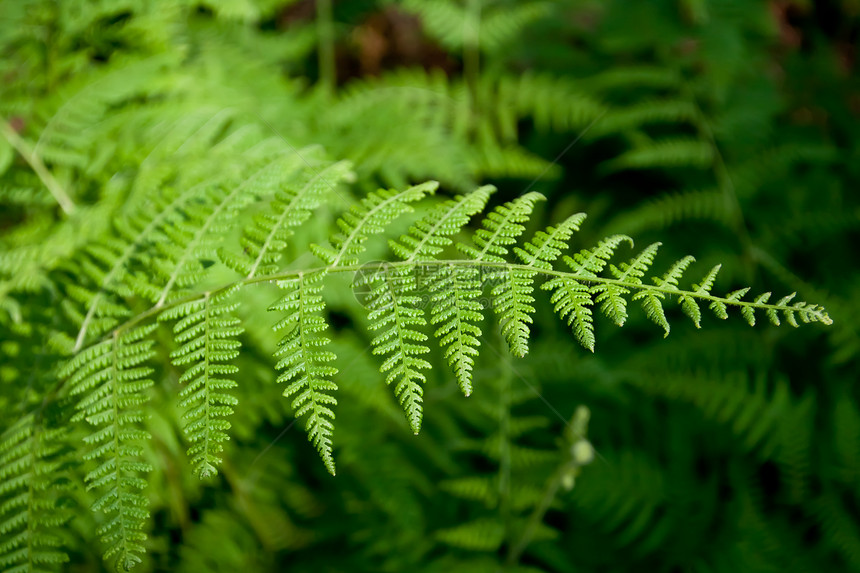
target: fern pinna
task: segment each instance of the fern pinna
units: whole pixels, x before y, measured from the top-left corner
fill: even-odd
[[[682,258],[661,275],[648,280],[660,243],[650,245],[625,262],[613,263],[616,252],[634,243],[627,235],[612,235],[592,247],[569,252],[569,243],[586,218],[579,212],[523,241],[519,239],[543,195],[532,192],[490,210],[473,231],[468,228],[472,218],[484,211],[495,189],[489,185],[439,202],[433,198],[438,186],[436,182],[370,193],[337,220],[329,244],[309,244],[314,234],[299,233],[337,184],[350,178],[348,163],[308,166],[277,153],[250,172],[251,181],[184,193],[157,203],[162,210],[146,219],[132,213],[128,220],[140,221],[103,253],[94,246],[87,264],[95,286],[70,289],[67,310],[79,318],[80,330],[74,337],[57,336],[57,344],[73,351],[54,395],[77,400],[77,419],[91,428],[83,441],[86,483],[99,495],[92,508],[105,515],[99,533],[109,556],[127,568],[140,561],[144,548],[147,507],[144,476],[151,470],[144,448],[149,436],[143,424],[153,376],[147,364],[155,351],[153,333],[160,321],[172,322],[177,346],[171,353],[174,364],[181,368],[179,406],[184,409],[190,461],[199,477],[211,476],[217,471],[237,400],[230,392],[242,379],[234,362],[241,351],[242,324],[237,292],[262,283],[275,283],[284,293],[269,307],[276,331],[283,334],[274,359],[297,417],[306,417],[307,434],[330,473],[335,474],[334,449],[337,361],[328,337],[325,292],[336,275],[349,273],[369,290],[366,309],[373,353],[383,358],[379,368],[401,403],[413,433],[421,429],[430,337],[435,337],[464,395],[473,393],[472,372],[481,344],[486,307],[491,306],[513,355],[526,355],[535,306],[535,287],[548,291],[556,313],[571,325],[575,339],[594,352],[595,307],[617,325],[624,325],[632,300],[641,303],[647,317],[669,334],[665,303],[675,300],[698,328],[705,305],[721,320],[735,309],[753,326],[756,311],[763,311],[772,323],[832,322],[823,308],[786,297],[770,303],[770,292],[745,301],[746,287],[721,296],[712,293],[719,265],[686,290],[679,285],[693,257]],[[20,479],[28,463],[49,463],[17,453],[35,430],[24,428],[5,436],[0,455],[26,461],[4,463],[3,490],[29,495]],[[405,234],[390,238],[391,260],[368,262],[366,252],[375,235],[383,239],[398,217],[409,214],[412,222]],[[228,219],[254,205],[265,205],[233,239],[240,247],[224,245]],[[278,264],[288,246],[296,253],[311,251],[322,261],[319,265]],[[19,527],[14,507],[3,514],[12,513],[9,530]],[[490,304],[480,301],[489,292]]]

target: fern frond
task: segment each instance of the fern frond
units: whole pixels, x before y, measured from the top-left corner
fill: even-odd
[[[587,83],[590,89],[601,92],[618,89],[627,91],[634,87],[661,89],[677,89],[683,79],[677,70],[666,66],[636,65],[638,66],[617,66],[588,78]]]
[[[691,138],[672,138],[647,143],[625,152],[616,158],[602,164],[601,169],[608,172],[630,169],[644,169],[680,167],[709,168],[712,164],[714,156],[713,148],[709,143]]]
[[[501,522],[495,519],[479,519],[450,528],[435,532],[436,539],[450,546],[473,551],[485,551],[489,552],[496,551],[501,545],[504,539],[504,528]]]
[[[283,178],[283,186],[275,190],[275,194],[266,211],[256,216],[252,225],[245,230],[240,242],[243,248],[243,256],[229,255],[225,258],[225,251],[220,252],[225,264],[249,278],[262,274],[271,274],[277,270],[277,263],[288,238],[293,234],[292,229],[302,224],[310,217],[313,210],[323,203],[325,196],[340,182],[353,176],[349,162],[341,161],[312,172],[303,174],[300,179],[294,181],[289,178]]]
[[[686,123],[690,124],[698,117],[697,107],[691,102],[680,99],[656,99],[643,101],[627,107],[610,109],[586,136],[592,138],[638,129],[647,125],[658,123],[679,124]]]
[[[515,243],[517,238],[526,228],[521,224],[528,221],[536,202],[545,198],[542,194],[535,192],[530,192],[512,201],[497,207],[482,220],[482,227],[475,232],[472,237],[473,245],[458,243],[457,248],[466,255],[476,261],[488,261],[505,263],[504,255],[508,252],[507,246]]]
[[[533,283],[538,271],[524,269],[511,269],[496,275],[495,279],[503,281],[492,289],[494,308],[499,318],[501,330],[513,354],[522,357],[528,352],[529,326],[535,311],[533,305]],[[567,242],[585,218],[582,212],[568,218],[557,227],[550,227],[545,231],[539,231],[531,241],[524,244],[524,249],[515,246],[514,251],[526,266],[544,270],[550,270],[553,263],[567,246]]]
[[[526,242],[523,248],[515,247],[514,251],[524,264],[544,270],[552,269],[552,264],[562,253],[567,247],[567,243],[574,232],[579,230],[580,226],[586,217],[586,213],[577,213],[569,217],[562,223],[556,227],[550,227],[545,231],[538,231],[530,242]]]
[[[511,129],[515,129],[516,119],[528,119],[533,121],[536,129],[543,132],[566,132],[586,126],[606,113],[606,106],[591,93],[583,90],[579,82],[544,74],[528,72],[513,77],[505,76],[497,78],[487,75],[489,86],[481,86],[484,91],[497,92],[496,115],[495,123],[512,123]],[[493,101],[488,96],[484,101]]]
[[[89,258],[82,260],[81,267],[94,286],[78,288],[77,296],[85,310],[79,319],[80,327],[73,346],[76,352],[83,347],[94,324],[99,324],[96,336],[115,326],[118,315],[110,310],[116,296],[126,295],[131,290],[158,305],[163,305],[176,288],[183,289],[201,279],[204,273],[203,259],[214,259],[220,233],[239,209],[255,196],[273,194],[284,185],[284,172],[291,173],[298,160],[295,153],[280,149],[245,167],[241,183],[232,178],[228,169],[224,181],[210,179],[190,186],[178,192],[167,190],[160,196],[149,199],[145,207],[125,214],[115,225],[118,236],[108,241],[102,241],[89,247]],[[147,271],[133,274],[135,266],[141,266]]]
[[[623,326],[627,317],[626,306],[627,302],[623,295],[628,294],[630,289],[618,284],[605,283],[596,285],[592,288],[592,293],[596,294],[594,301],[602,304],[601,310],[619,326]],[[622,263],[620,268],[610,264],[610,270],[622,284],[631,285],[637,285],[642,284],[641,278],[652,263],[660,243],[654,243],[645,249],[629,263]]]
[[[173,364],[179,366],[190,365],[178,381],[186,386],[180,394],[180,406],[185,409],[184,417],[187,421],[184,430],[192,445],[188,450],[195,472],[201,479],[215,474],[217,465],[221,463],[220,453],[223,449],[223,442],[229,440],[227,432],[231,425],[225,418],[231,415],[238,400],[229,391],[237,386],[235,381],[226,377],[238,373],[238,368],[229,363],[239,355],[240,342],[236,339],[243,331],[238,319],[231,315],[239,304],[227,302],[238,288],[234,287],[218,294],[205,293],[202,298],[179,305],[162,313],[158,319],[165,320],[179,319],[174,328],[178,348],[171,353]]]
[[[737,214],[723,192],[718,190],[690,190],[679,193],[665,194],[653,200],[649,200],[614,219],[607,227],[608,231],[616,230],[631,234],[650,229],[662,229],[684,221],[708,221],[729,227],[736,222]]]
[[[633,242],[631,238],[625,235],[614,235],[601,240],[595,249],[587,250],[583,250],[571,257],[564,255],[563,260],[571,269],[573,273],[586,278],[595,277],[601,272],[621,242],[626,241],[632,246]]]
[[[132,284],[134,291],[152,300],[156,307],[162,307],[171,297],[178,297],[184,289],[201,281],[207,271],[203,261],[216,259],[218,242],[223,235],[230,227],[233,219],[239,211],[263,192],[277,186],[279,179],[271,176],[271,171],[276,170],[284,157],[279,155],[243,177],[241,184],[207,186],[204,202],[187,204],[184,209],[184,217],[175,222],[174,226],[162,229],[168,241],[162,244],[157,263],[150,266],[155,280],[138,274]]]
[[[594,353],[595,340],[593,322],[593,314],[590,306],[594,305],[589,287],[577,280],[565,277],[555,277],[542,285],[542,289],[554,291],[549,302],[554,304],[554,310],[562,318],[566,318],[580,344],[587,349]]]
[[[175,56],[165,53],[162,57],[151,57],[136,61],[119,58],[107,68],[99,71],[95,76],[76,78],[66,83],[52,99],[56,102],[46,118],[45,124],[33,149],[34,153],[53,164],[68,166],[83,170],[95,171],[101,162],[95,160],[97,155],[114,151],[115,145],[101,134],[107,109],[135,96],[147,93],[155,83],[155,79],[171,64]]]
[[[468,167],[476,179],[497,179],[506,178],[558,180],[564,171],[556,164],[517,146],[500,146],[491,142],[484,142],[466,157]]]
[[[336,222],[340,232],[330,237],[332,247],[311,245],[311,250],[322,260],[331,267],[355,264],[358,260],[357,255],[364,250],[363,244],[370,236],[384,231],[388,223],[399,215],[411,210],[409,203],[422,199],[425,195],[434,193],[438,186],[438,182],[430,181],[399,192],[388,190],[381,190],[369,194]]]
[[[89,348],[72,358],[60,374],[68,379],[72,395],[82,395],[77,405],[78,412],[74,419],[87,421],[95,430],[83,440],[89,449],[83,459],[99,464],[85,475],[88,489],[97,490],[101,495],[93,504],[93,510],[108,514],[107,520],[98,529],[98,534],[106,546],[105,559],[116,557],[118,565],[129,569],[141,562],[146,535],[142,530],[149,513],[147,498],[140,493],[146,486],[146,480],[139,476],[152,470],[152,466],[142,460],[143,449],[139,443],[149,438],[149,434],[140,427],[146,416],[147,390],[153,385],[148,377],[153,370],[142,365],[154,356],[153,341],[145,339],[157,325],[151,324],[122,333],[116,332],[109,339]]]
[[[549,4],[542,2],[527,2],[517,5],[507,5],[499,9],[490,8],[489,13],[480,15],[480,22],[475,22],[477,29],[474,33],[480,49],[488,53],[495,53],[518,35],[524,27],[548,13]],[[468,8],[447,0],[428,2],[416,0],[407,0],[400,5],[408,11],[420,16],[423,25],[427,32],[450,50],[459,51],[469,42],[468,35],[470,30],[465,30],[463,24],[469,17]]]
[[[454,368],[461,388],[467,396],[471,394],[471,367],[481,330],[475,324],[481,319],[480,306],[474,301],[480,294],[481,279],[478,275],[480,269],[447,269],[436,285],[437,294],[431,301],[442,307],[430,310],[435,324],[447,319],[443,328],[436,332],[443,337],[440,341],[444,346],[453,344],[445,353]],[[507,254],[507,245],[513,244],[525,228],[521,223],[527,221],[536,201],[543,199],[542,194],[531,192],[513,201],[499,206],[483,219],[481,228],[473,234],[474,245],[458,243],[457,248],[479,263],[483,261],[504,262],[503,256]],[[503,328],[516,353],[525,353],[522,328],[515,326],[529,320],[526,309],[533,300],[525,291],[528,278],[522,273],[516,273],[503,269],[484,276],[484,282],[497,281],[501,282],[494,290],[493,295],[497,305],[497,312],[504,313],[506,318],[516,314],[515,318],[504,321]],[[455,341],[454,331],[468,335],[463,341]]]
[[[608,279],[599,276],[619,244],[629,238],[622,235],[615,235],[603,240],[593,250],[584,250],[572,257],[563,257],[573,272],[569,274],[563,273],[547,282],[542,288],[555,291],[551,299],[557,313],[573,327],[575,335],[585,347],[593,351],[594,337],[591,304],[602,303],[601,310],[620,327],[627,319],[627,296],[633,291],[632,300],[641,300],[648,318],[664,329],[665,336],[669,333],[669,324],[663,309],[663,302],[669,294],[677,296],[682,309],[699,328],[702,317],[700,302],[705,302],[718,318],[726,319],[729,307],[738,307],[750,326],[755,324],[754,312],[757,308],[764,310],[772,323],[779,326],[781,314],[791,325],[796,325],[798,317],[803,322],[833,323],[821,307],[803,302],[791,303],[793,294],[785,297],[772,305],[767,304],[771,293],[761,295],[751,302],[742,301],[742,297],[748,292],[748,288],[735,290],[724,297],[713,296],[711,292],[720,266],[713,267],[698,284],[694,284],[692,290],[680,290],[678,284],[684,272],[694,259],[688,256],[674,263],[662,278],[653,277],[655,286],[643,283],[642,279],[652,264],[660,243],[654,243],[629,262],[618,266],[608,265],[615,279]]]
[[[442,267],[435,272],[428,282],[430,292],[431,324],[440,325],[434,333],[444,351],[445,357],[454,370],[459,385],[466,396],[471,394],[471,370],[476,356],[481,330],[476,324],[482,319],[480,303],[476,300],[480,294],[480,279],[475,269],[464,269],[452,267]],[[450,236],[458,232],[474,214],[482,210],[495,188],[491,186],[484,186],[468,194],[460,196],[441,204],[409,228],[409,234],[389,243],[393,251],[407,262],[414,261],[418,262],[433,260],[449,245],[453,242]],[[418,286],[402,280],[402,288],[411,290]]]
[[[406,261],[422,261],[435,259],[444,248],[452,243],[450,236],[459,232],[462,227],[466,225],[471,217],[483,209],[496,187],[488,186],[481,187],[470,193],[458,196],[441,204],[409,228],[409,234],[403,236],[397,241],[389,241],[389,245],[398,256]]]
[[[702,317],[700,308],[694,297],[682,294],[680,297],[681,307],[684,313],[688,315],[694,323],[696,328],[700,328],[700,322]],[[704,277],[700,285],[694,284],[695,294],[700,295],[708,295],[721,265],[717,265]],[[725,318],[725,306],[719,301],[713,301],[712,307],[717,315],[721,318]],[[720,314],[719,309],[722,308],[722,317]],[[722,305],[722,307],[718,306],[713,305]]]
[[[423,389],[421,384],[427,380],[421,370],[431,368],[431,364],[418,356],[429,352],[429,348],[423,343],[428,337],[415,328],[427,325],[422,310],[417,307],[421,299],[414,295],[414,280],[408,268],[393,269],[388,265],[383,265],[380,270],[367,278],[371,291],[368,306],[371,330],[380,332],[371,341],[374,354],[387,356],[380,370],[386,373],[386,384],[394,382],[395,392],[406,413],[411,429],[415,434],[419,433],[423,415]]]
[[[330,379],[337,373],[337,369],[327,364],[336,358],[333,352],[322,349],[331,342],[323,333],[328,325],[321,315],[324,305],[321,293],[325,272],[310,274],[300,273],[297,278],[278,282],[278,287],[288,292],[280,301],[270,307],[269,311],[282,311],[288,314],[273,327],[276,331],[288,329],[280,342],[276,355],[279,359],[276,367],[284,372],[278,377],[277,382],[290,384],[283,392],[284,397],[296,396],[291,404],[297,419],[307,413],[306,429],[310,440],[319,453],[329,473],[335,476],[335,465],[332,455],[332,443],[334,411],[330,408],[338,403],[330,393],[337,390],[337,385]]]
[[[61,450],[68,433],[67,427],[47,428],[39,415],[27,414],[6,431],[0,440],[0,567],[4,571],[17,573],[57,571],[59,565],[68,561],[70,557],[63,551],[62,528],[71,516],[69,510],[60,505],[59,498],[69,487],[68,479],[63,475]]]
[[[495,53],[509,45],[511,41],[517,37],[527,25],[551,13],[551,4],[547,2],[525,2],[512,5],[508,5],[482,16],[480,24],[480,47],[488,53]]]
[[[769,459],[778,447],[779,429],[783,420],[790,420],[799,425],[803,406],[795,403],[787,379],[781,378],[772,381],[763,375],[753,377],[747,372],[732,372],[718,377],[700,372],[681,374],[674,372],[645,372],[631,376],[629,381],[649,394],[664,396],[674,401],[691,404],[699,410],[704,418],[718,422],[737,439],[746,452],[759,451],[762,459]]]
[[[475,359],[478,355],[479,339],[482,333],[478,324],[483,318],[483,305],[477,300],[480,296],[481,281],[478,268],[460,268],[453,266],[444,266],[437,270],[430,285],[431,324],[438,327],[434,333],[444,351],[444,356],[454,371],[461,391],[468,397],[472,391],[472,370]]]

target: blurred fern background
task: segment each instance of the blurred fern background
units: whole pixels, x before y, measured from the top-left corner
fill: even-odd
[[[349,160],[355,172],[354,192],[436,179],[450,192],[495,184],[494,205],[536,190],[548,197],[529,226],[532,233],[581,210],[590,215],[572,249],[613,233],[629,234],[641,245],[663,241],[662,263],[695,253],[702,268],[724,262],[718,287],[792,292],[825,306],[835,321],[829,328],[780,329],[706,317],[703,331],[678,319],[667,338],[635,310],[624,332],[598,317],[595,354],[583,350],[541,296],[526,358],[509,358],[496,328],[485,328],[471,398],[463,398],[439,351],[430,358],[422,433],[414,437],[370,352],[365,313],[349,290],[326,292],[330,333],[340,366],[336,479],[328,475],[275,383],[273,353],[279,340],[263,310],[278,295],[274,286],[244,291],[243,322],[236,409],[220,475],[201,481],[187,463],[177,396],[181,371],[169,361],[170,329],[159,328],[150,416],[148,552],[138,570],[169,571],[607,572],[648,571],[671,573],[860,571],[860,88],[860,2],[856,0],[528,0],[0,0],[0,430],[6,432],[50,391],[58,352],[46,333],[65,328],[84,246],[138,206],[154,200],[150,189],[194,183],[213,172],[240,178],[244,166],[230,146],[243,138],[269,137],[316,160]],[[32,486],[54,492],[43,522],[57,521],[60,539],[41,539],[44,546],[62,545],[71,559],[55,569],[94,572],[111,566],[90,532],[98,528],[89,497],[57,452],[46,453]],[[0,521],[0,570],[53,570],[51,563],[20,565],[14,554],[19,523]],[[316,213],[320,225],[300,230],[315,239],[356,197],[342,187],[337,199]],[[0,515],[16,503],[9,491],[0,491]],[[289,261],[310,256],[289,246]],[[381,258],[387,245],[370,245]]]

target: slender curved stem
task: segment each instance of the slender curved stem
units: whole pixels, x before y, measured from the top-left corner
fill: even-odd
[[[30,166],[57,202],[67,216],[72,215],[76,209],[76,205],[60,183],[56,180],[44,164],[41,159],[17,133],[5,119],[0,116],[0,133],[24,159]]]

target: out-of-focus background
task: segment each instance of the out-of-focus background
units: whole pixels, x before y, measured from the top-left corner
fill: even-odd
[[[612,233],[630,234],[639,245],[662,241],[657,268],[694,253],[697,277],[722,262],[717,291],[747,286],[825,305],[835,324],[796,329],[705,317],[700,331],[674,309],[667,339],[637,307],[623,330],[598,317],[595,354],[582,349],[542,296],[525,359],[510,359],[494,327],[486,326],[472,397],[463,398],[439,351],[431,357],[423,431],[414,437],[369,351],[365,312],[347,288],[328,293],[338,364],[337,478],[329,477],[274,381],[275,336],[265,312],[274,291],[247,291],[237,407],[222,474],[202,483],[188,469],[176,399],[179,373],[161,351],[153,394],[150,540],[142,570],[174,571],[657,572],[671,573],[860,571],[860,280],[860,3],[856,0],[391,0],[2,0],[0,8],[0,322],[9,360],[0,365],[0,414],[10,421],[40,387],[41,332],[18,328],[20,316],[41,315],[55,329],[64,326],[52,298],[68,263],[133,200],[123,189],[163,185],[170,169],[207,171],[220,168],[214,141],[243,129],[276,135],[295,148],[317,144],[328,158],[352,160],[357,178],[316,220],[329,222],[364,191],[437,179],[443,194],[495,183],[494,204],[534,190],[547,196],[530,227],[535,231],[581,210],[588,214],[573,251]],[[66,529],[71,571],[97,571],[102,565],[93,516],[82,508]],[[589,461],[565,433],[579,405],[591,411],[587,434],[597,453],[575,476],[569,460]],[[72,228],[23,149],[88,213]]]

